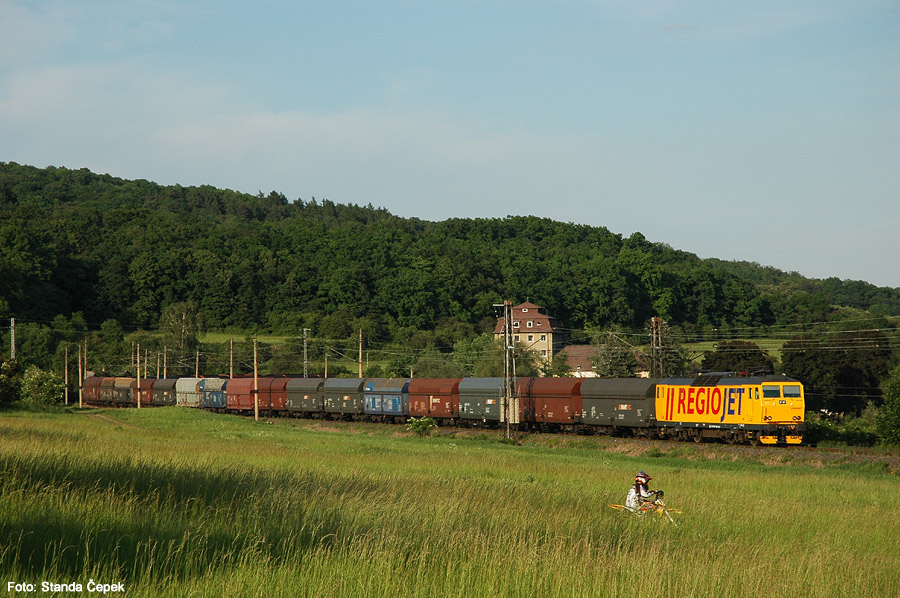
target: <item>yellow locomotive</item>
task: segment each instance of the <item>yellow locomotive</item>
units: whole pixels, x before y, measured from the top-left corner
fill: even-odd
[[[659,435],[699,441],[706,439],[720,439],[730,443],[771,444],[800,444],[802,440],[802,427],[804,419],[804,397],[803,386],[799,381],[783,376],[765,376],[737,377],[731,374],[706,374],[690,379],[666,379],[658,381],[655,388],[656,426]]]

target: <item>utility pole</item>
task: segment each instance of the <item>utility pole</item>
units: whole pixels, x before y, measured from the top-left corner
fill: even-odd
[[[510,372],[510,354],[511,342],[510,328],[511,324],[510,301],[504,301],[504,337],[505,341],[504,380],[503,418],[506,423],[506,439],[510,439],[509,407],[509,403],[511,395]]]
[[[16,351],[15,328],[15,319],[13,316],[10,320],[10,349],[11,361],[16,361]]]
[[[303,330],[303,374],[304,378],[308,378],[308,355],[307,351],[308,347],[308,333],[311,329],[305,328]]]
[[[141,408],[141,372],[140,345],[138,342],[137,347],[137,395],[136,400],[138,410]]]
[[[69,383],[68,374],[68,353],[69,349],[67,344],[65,347],[64,368],[64,403],[67,407],[69,403],[68,396],[68,387]]]
[[[254,401],[254,418],[258,423],[259,417],[259,409],[258,386],[258,340],[256,335],[254,335],[254,385],[253,389]]]
[[[79,399],[79,408],[83,408],[83,381],[84,379],[82,365],[82,351],[81,344],[79,341],[78,348],[78,377],[79,389],[78,393]]]
[[[230,370],[229,378],[234,378],[234,341],[232,337],[230,340]]]
[[[651,377],[658,378],[663,376],[662,337],[661,339],[662,329],[661,317],[655,316],[651,318]]]
[[[199,364],[200,350],[198,346],[196,353],[195,372],[195,377],[199,379]]]
[[[509,299],[502,304],[494,304],[495,308],[503,308],[504,318],[504,395],[501,399],[501,421],[506,421],[506,438],[511,439],[511,424],[519,424],[519,414],[518,399],[515,395],[515,362],[514,345],[512,332],[513,328],[513,316],[512,303]]]
[[[363,332],[360,328],[359,335],[359,347],[358,364],[359,378],[363,378]]]
[[[164,345],[163,358],[163,378],[167,378],[167,346]]]

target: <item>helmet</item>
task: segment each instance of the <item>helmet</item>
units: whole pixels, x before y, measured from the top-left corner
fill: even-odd
[[[652,479],[645,471],[641,471],[636,475],[635,480],[637,482],[645,485]]]

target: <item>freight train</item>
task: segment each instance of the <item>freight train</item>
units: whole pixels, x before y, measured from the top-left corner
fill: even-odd
[[[275,415],[341,420],[401,423],[412,417],[431,417],[441,426],[482,427],[513,426],[516,430],[579,433],[748,444],[801,444],[804,416],[804,391],[801,382],[784,376],[741,376],[725,373],[712,373],[690,378],[649,379],[641,378],[516,378],[514,398],[504,410],[505,378],[314,378],[282,376],[219,378],[183,378],[137,379],[129,377],[88,377],[83,381],[84,401],[92,406],[141,407],[176,405],[229,413]]]

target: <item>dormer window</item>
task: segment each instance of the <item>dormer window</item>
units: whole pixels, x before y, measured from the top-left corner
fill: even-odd
[[[520,322],[516,321],[513,322],[513,327],[515,328],[519,328],[520,324]]]
[[[528,308],[522,308],[521,312],[526,313],[528,312]]]
[[[533,326],[533,321],[527,321],[527,326],[528,328],[532,328]]]

